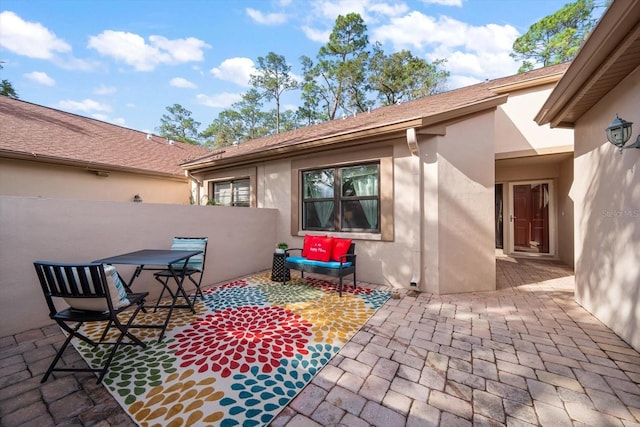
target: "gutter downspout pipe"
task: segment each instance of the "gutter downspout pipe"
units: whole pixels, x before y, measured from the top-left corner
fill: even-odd
[[[196,184],[196,205],[200,205],[200,198],[202,182],[195,177],[187,170],[184,171],[186,177],[192,182]],[[190,195],[191,193],[191,188],[190,190]]]
[[[413,273],[409,286],[421,288],[422,254],[423,215],[424,208],[423,203],[424,186],[423,179],[423,170],[421,162],[420,153],[417,137],[417,133],[415,128],[409,128],[406,132],[407,145],[411,154],[411,160],[410,168],[414,183],[416,186],[418,193],[414,199],[413,214],[412,223],[416,226],[415,236],[412,247]]]

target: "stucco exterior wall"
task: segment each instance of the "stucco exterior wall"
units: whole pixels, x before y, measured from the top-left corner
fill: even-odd
[[[33,264],[35,260],[66,262],[85,262],[146,248],[169,250],[173,236],[208,236],[209,240],[203,285],[209,285],[271,268],[273,250],[276,243],[277,210],[226,207],[136,203],[0,196],[0,337],[51,323]],[[156,300],[161,288],[150,272],[144,272],[134,283],[134,290],[145,290],[151,293],[150,300]],[[116,266],[127,281],[134,270],[129,266]]]
[[[557,213],[558,235],[558,257],[564,263],[575,268],[574,263],[574,202],[570,194],[571,187],[573,183],[574,172],[573,167],[573,159],[570,158],[563,161],[559,164],[559,175],[557,181]]]
[[[445,136],[437,137],[437,215],[438,279],[431,276],[427,268],[428,280],[425,287],[431,292],[436,291],[440,294],[495,290],[495,280],[494,181],[494,112],[491,111],[448,126]],[[433,249],[430,245],[425,245],[423,255],[430,257]],[[432,207],[425,203],[425,211],[431,211]]]
[[[617,113],[626,120],[634,122],[632,139],[636,139],[640,133],[640,67],[636,69],[597,104],[577,121],[575,128],[575,178],[571,192],[575,210],[575,228],[576,300],[634,348],[640,351],[640,185],[640,150],[628,149],[621,156],[606,139],[604,129],[608,127]]]
[[[108,176],[103,177],[82,168],[37,162],[2,158],[0,162],[0,195],[92,200],[100,200],[124,202],[130,202],[136,194],[140,195],[145,203],[158,203],[189,204],[190,187],[186,179],[164,179],[120,172],[110,172]]]
[[[499,106],[496,112],[495,148],[496,158],[516,157],[526,155],[545,154],[570,151],[573,144],[573,129],[551,129],[549,125],[540,126],[533,120],[536,114],[544,103],[555,84],[548,85],[518,91],[510,92],[508,102]]]

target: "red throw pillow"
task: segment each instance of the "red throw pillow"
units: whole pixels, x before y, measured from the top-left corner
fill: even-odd
[[[333,237],[318,237],[312,240],[307,257],[309,260],[313,260],[325,262],[329,261],[331,257],[332,248],[333,244]]]
[[[302,251],[301,256],[306,258],[309,254],[309,249],[314,243],[317,239],[323,239],[327,237],[326,235],[322,236],[312,235],[305,235],[304,238],[303,248]]]
[[[334,238],[331,260],[339,262],[341,261],[341,256],[346,255],[350,247],[352,240],[350,239]]]

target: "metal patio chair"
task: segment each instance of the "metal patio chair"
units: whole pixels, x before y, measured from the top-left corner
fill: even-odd
[[[136,316],[142,308],[148,292],[140,293],[126,293],[113,266],[107,266],[98,263],[72,264],[37,261],[34,264],[50,313],[49,315],[68,335],[40,382],[44,383],[52,372],[59,371],[99,372],[97,383],[102,381],[120,345],[130,344],[145,347],[144,343],[128,332]],[[80,339],[96,348],[100,345],[108,345],[113,347],[102,367],[94,368],[56,367],[65,350],[74,337]],[[79,329],[87,322],[107,322],[100,339],[95,341],[82,333]],[[104,341],[110,328],[115,328],[119,333],[115,341]],[[133,312],[124,323],[118,315],[129,309]],[[63,302],[70,306],[67,308],[59,309]],[[122,342],[125,336],[131,340]]]
[[[194,285],[196,289],[193,298],[194,305],[198,295],[203,296],[201,285],[205,268],[208,237],[174,237],[171,248],[173,250],[200,250],[203,252],[188,259],[186,266],[182,261],[172,266],[176,274],[181,277],[188,278]],[[174,295],[169,286],[170,281],[173,277],[172,272],[167,269],[154,273],[155,278],[163,285],[163,287],[155,306],[156,309],[160,307],[160,303],[166,290],[173,299]]]

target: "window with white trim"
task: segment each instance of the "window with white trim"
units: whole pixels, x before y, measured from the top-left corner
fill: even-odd
[[[250,207],[250,179],[247,178],[232,180],[211,182],[211,192],[214,195],[212,201],[214,205],[227,206],[231,206]]]
[[[363,164],[317,169],[302,171],[302,229],[307,230],[352,232],[372,232],[376,233],[380,231],[380,163]]]

